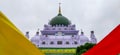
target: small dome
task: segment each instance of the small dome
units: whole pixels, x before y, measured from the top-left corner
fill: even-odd
[[[63,14],[58,14],[57,16],[52,19],[49,23],[49,24],[53,26],[58,25],[62,25],[67,26],[72,23],[65,17],[61,15]]]
[[[85,35],[80,35],[80,41],[87,41],[85,42],[89,41],[88,37],[84,36]]]
[[[40,37],[35,35],[35,36],[31,38],[31,41],[34,42],[39,42]]]

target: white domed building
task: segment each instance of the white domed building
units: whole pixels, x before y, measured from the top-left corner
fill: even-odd
[[[47,54],[45,55],[73,55],[75,53],[76,49],[74,49],[78,46],[83,45],[86,43],[97,43],[96,36],[95,38],[94,31],[91,31],[90,36],[90,38],[89,38],[85,36],[83,31],[82,30],[80,36],[79,34],[79,30],[76,30],[76,26],[71,23],[69,19],[68,21],[68,18],[64,17],[61,13],[61,9],[59,6],[59,11],[58,15],[51,19],[50,23],[49,21],[47,25],[45,23],[44,28],[44,29],[40,31],[37,31],[34,37],[32,37],[30,41],[34,44],[44,52]],[[29,33],[27,31],[26,36],[29,37]],[[38,33],[41,32],[41,34]]]

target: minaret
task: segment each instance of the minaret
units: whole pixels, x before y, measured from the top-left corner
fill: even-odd
[[[91,37],[90,35],[91,41],[91,43],[96,44],[97,42],[97,40],[94,34],[94,31],[91,31]]]
[[[29,40],[29,32],[27,31],[25,35]]]
[[[84,35],[84,33],[82,29],[81,30],[81,35]]]
[[[83,45],[84,45],[84,44],[89,42],[89,39],[85,36],[83,30],[82,32],[82,28],[81,30],[80,40],[80,44]]]
[[[39,36],[39,28],[36,33],[36,36]]]

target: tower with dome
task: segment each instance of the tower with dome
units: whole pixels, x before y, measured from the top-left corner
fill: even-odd
[[[45,24],[44,27],[44,29],[39,31],[39,29],[36,33],[35,36],[30,39],[30,40],[33,44],[39,48],[44,52],[47,54],[45,55],[73,55],[76,51],[76,47],[82,45],[84,45],[86,43],[97,43],[96,36],[95,38],[94,31],[91,31],[90,36],[90,38],[89,38],[85,36],[83,31],[81,29],[81,33],[79,36],[79,30],[76,30],[76,26],[72,24],[70,20],[64,16],[63,16],[61,12],[61,8],[59,5],[59,10],[58,15],[51,19],[48,23],[49,24]],[[29,39],[29,32],[26,32],[26,35]]]

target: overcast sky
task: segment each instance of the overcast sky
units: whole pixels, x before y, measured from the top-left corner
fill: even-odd
[[[2,11],[17,27],[25,34],[26,31],[30,31],[31,38],[33,36],[34,36],[38,28],[41,30],[43,29],[43,25],[46,24],[48,24],[49,20],[50,20],[58,14],[58,4],[59,2],[63,3],[61,4],[62,10],[62,14],[70,20],[71,20],[72,24],[74,24],[76,25],[76,29],[80,30],[82,29],[87,37],[90,37],[90,31],[93,30],[95,31],[95,34],[99,42],[102,39],[111,31],[120,23],[120,0],[0,0],[0,11]]]

